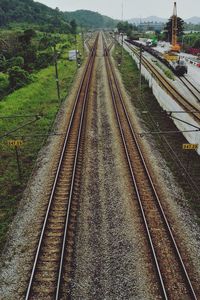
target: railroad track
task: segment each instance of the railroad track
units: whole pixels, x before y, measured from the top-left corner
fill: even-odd
[[[70,279],[71,266],[73,254],[74,238],[74,232],[76,221],[78,205],[79,188],[81,177],[81,164],[83,155],[84,135],[85,119],[88,95],[95,57],[98,40],[98,35],[91,50],[85,70],[76,98],[70,119],[58,165],[55,178],[50,196],[48,205],[37,248],[25,298],[26,300],[31,299],[38,300],[59,299],[64,296],[66,297],[67,289]]]
[[[181,77],[179,77],[180,80],[188,89],[196,99],[199,103],[200,101],[200,90],[185,76]]]
[[[162,86],[166,91],[183,109],[183,110],[187,111],[190,116],[199,124],[200,124],[200,118],[199,105],[194,103],[189,102],[178,90],[166,79],[164,75],[159,72],[156,67],[154,67],[143,55],[142,59],[142,63],[146,69],[150,71],[150,72]],[[125,42],[126,46],[132,51],[134,52],[134,53],[137,57],[139,60],[139,51],[132,47],[129,43]]]
[[[197,299],[195,292],[182,257],[176,242],[171,228],[168,221],[155,187],[146,163],[135,132],[133,128],[120,91],[118,83],[105,41],[104,42],[104,54],[109,83],[113,104],[118,125],[131,177],[141,214],[144,224],[157,274],[161,297],[164,299]]]

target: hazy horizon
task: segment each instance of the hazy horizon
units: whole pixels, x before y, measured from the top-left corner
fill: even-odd
[[[151,0],[151,2],[144,0],[140,0],[135,3],[131,0],[108,0],[101,0],[101,2],[96,0],[38,0],[34,2],[39,2],[44,4],[50,7],[54,8],[58,7],[62,11],[73,11],[77,10],[84,9],[95,11],[107,16],[111,17],[115,19],[120,19],[145,18],[151,16],[156,16],[162,18],[169,18],[172,14],[174,1],[170,0],[162,0],[162,5],[160,5],[160,0]],[[184,0],[177,0],[177,6],[178,16],[184,19],[196,16],[196,17],[200,17],[200,13],[197,16],[197,12],[200,12],[200,1],[198,0],[190,0],[192,1]],[[145,11],[143,10],[145,6]]]

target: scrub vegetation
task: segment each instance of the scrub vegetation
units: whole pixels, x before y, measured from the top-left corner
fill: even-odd
[[[75,37],[71,35],[56,35],[56,50],[58,53],[58,70],[61,95],[61,101],[58,100],[55,77],[55,67],[52,58],[52,46],[48,44],[49,36],[38,33],[39,38],[33,38],[33,43],[36,44],[43,39],[47,40],[48,47],[39,49],[36,55],[42,57],[41,62],[42,67],[38,67],[39,61],[35,61],[30,72],[29,67],[29,62],[26,67],[14,66],[11,68],[12,72],[13,84],[11,89],[11,73],[5,69],[5,73],[0,73],[0,88],[5,89],[9,86],[10,90],[8,95],[1,98],[0,105],[0,185],[1,186],[0,193],[0,249],[2,249],[6,239],[6,235],[10,224],[15,214],[24,189],[25,188],[29,177],[32,171],[39,151],[44,144],[50,132],[61,103],[66,97],[72,84],[77,68],[76,62],[67,60],[68,50],[75,49]],[[17,153],[15,147],[9,145],[9,140],[22,140],[23,144],[17,148]],[[82,42],[79,36],[77,37],[79,52],[82,52]],[[28,123],[30,123],[19,130],[15,131],[14,130]],[[51,59],[49,62],[46,53],[51,54]],[[19,164],[20,168],[18,171],[17,154],[19,157]],[[6,136],[5,135],[13,131],[15,132]],[[30,79],[24,80],[26,76]],[[23,87],[20,86],[22,82]]]

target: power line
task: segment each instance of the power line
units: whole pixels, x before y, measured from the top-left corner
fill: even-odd
[[[200,132],[200,127],[199,129],[187,130],[179,131],[181,130],[167,131],[151,131],[138,133],[139,136],[142,137],[145,135],[152,134],[170,134],[179,133],[194,132]]]
[[[1,136],[0,135],[0,140],[2,140],[2,139],[11,135],[13,135],[11,134],[33,123],[40,119],[42,117],[36,116],[35,115],[35,120],[30,121],[10,131],[6,133]]]
[[[32,117],[37,118],[40,117],[38,118],[45,116],[42,114],[38,114],[36,115],[18,115],[4,116],[0,116],[0,119],[8,119],[23,118],[34,118]]]

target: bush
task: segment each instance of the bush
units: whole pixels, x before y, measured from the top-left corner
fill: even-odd
[[[16,66],[21,67],[23,67],[24,63],[24,61],[23,57],[19,56],[15,57],[14,57],[8,60],[7,59],[6,66],[7,68],[11,68]]]
[[[169,70],[167,68],[164,72],[166,76],[170,79],[174,80],[174,76],[172,72]]]
[[[15,90],[19,88],[24,86],[32,81],[30,76],[28,72],[24,70],[17,66],[15,66],[8,70],[9,80],[9,85],[12,90]]]
[[[49,65],[53,63],[53,53],[45,52],[41,53],[40,53],[37,58],[35,65],[35,68],[38,69],[45,68],[49,66]]]
[[[6,60],[4,56],[2,55],[0,55],[0,72],[4,72],[6,69]]]
[[[200,50],[200,38],[196,40],[195,41],[193,45],[194,48],[199,48]]]
[[[8,76],[2,73],[0,73],[0,99],[3,98],[3,97],[6,93],[8,89],[9,84],[8,77]]]

